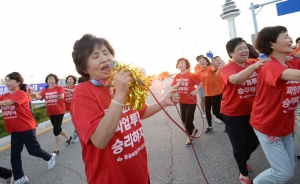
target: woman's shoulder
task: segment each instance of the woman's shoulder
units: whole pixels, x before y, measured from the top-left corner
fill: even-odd
[[[22,90],[18,90],[13,94],[22,95],[28,96],[27,95],[27,93]]]
[[[77,85],[75,91],[78,94],[88,94],[93,92],[91,91],[96,91],[98,87],[94,86],[91,82],[87,81],[86,82],[82,82]]]

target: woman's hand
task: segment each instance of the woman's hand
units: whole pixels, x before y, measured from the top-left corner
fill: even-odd
[[[292,56],[298,59],[300,59],[300,52],[296,53],[292,53]]]
[[[190,94],[193,98],[196,94],[196,90],[195,90],[191,92]]]
[[[179,87],[183,82],[183,78],[180,78],[177,84],[171,87],[175,88],[173,89],[178,89]]]
[[[258,61],[254,64],[253,64],[256,71],[260,66],[264,65],[265,62],[273,60],[271,58],[267,57],[268,58],[263,58]]]
[[[36,93],[31,93],[33,92],[29,93],[29,96],[32,98],[36,98]]]
[[[58,99],[63,99],[64,98],[64,94],[61,94],[57,95]]]
[[[166,106],[174,106],[178,104],[180,99],[178,92],[178,90],[177,89],[173,89],[169,91],[163,99],[162,101],[164,102]]]
[[[119,96],[123,98],[125,98],[129,92],[129,82],[132,81],[131,73],[130,71],[126,71],[122,70],[118,72],[117,72],[114,77],[114,83],[116,91],[115,96]]]

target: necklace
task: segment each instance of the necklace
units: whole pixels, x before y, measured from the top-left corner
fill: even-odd
[[[110,83],[112,82],[104,80],[100,80],[90,79],[90,82],[94,85],[100,87],[108,87],[112,84]]]
[[[114,97],[114,95],[113,86],[111,81],[104,80],[100,80],[90,79],[90,82],[94,85],[98,87],[110,88],[109,89],[109,91],[112,98]]]

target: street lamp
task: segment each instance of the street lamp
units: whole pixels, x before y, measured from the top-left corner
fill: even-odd
[[[182,37],[181,28],[179,28],[179,31],[181,43],[182,57],[184,57],[183,45],[182,41]]]
[[[250,3],[250,7],[249,9],[251,10],[253,21],[255,33],[254,37],[256,37],[256,36],[258,32],[257,20],[256,17],[257,15],[263,7],[263,6],[274,3],[281,1],[283,0],[275,0],[261,4],[256,4],[255,6],[253,2]],[[258,9],[256,8],[260,8],[257,13],[255,13],[255,9]]]
[[[31,80],[31,83],[33,83],[33,77],[35,76],[30,76]]]

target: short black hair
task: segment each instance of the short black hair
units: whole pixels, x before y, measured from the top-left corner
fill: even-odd
[[[251,44],[246,44],[249,50],[249,58],[253,58],[257,59],[259,56],[259,54]]]
[[[204,58],[204,55],[200,55],[196,57],[196,61],[200,60],[203,56]]]
[[[300,39],[300,37],[298,37],[295,42],[296,42],[297,44]]]
[[[235,37],[237,38],[234,38],[228,41],[226,45],[226,49],[229,57],[232,58],[232,55],[231,57],[230,52],[234,52],[234,50],[236,47],[238,45],[243,42],[246,44],[248,43],[243,39],[239,37]]]
[[[82,77],[79,77],[78,82],[79,83],[87,81]]]
[[[16,72],[11,72],[13,73],[7,74],[5,78],[9,77],[8,78],[10,79],[15,80],[18,82],[20,82],[20,86],[22,83],[23,85],[24,79],[20,73]]]
[[[254,43],[255,48],[260,52],[258,53],[263,53],[267,55],[268,55],[273,51],[272,47],[271,49],[272,43],[276,43],[277,39],[281,33],[287,32],[287,28],[283,26],[269,26],[271,27],[266,27],[264,28],[259,32],[258,33]]]

